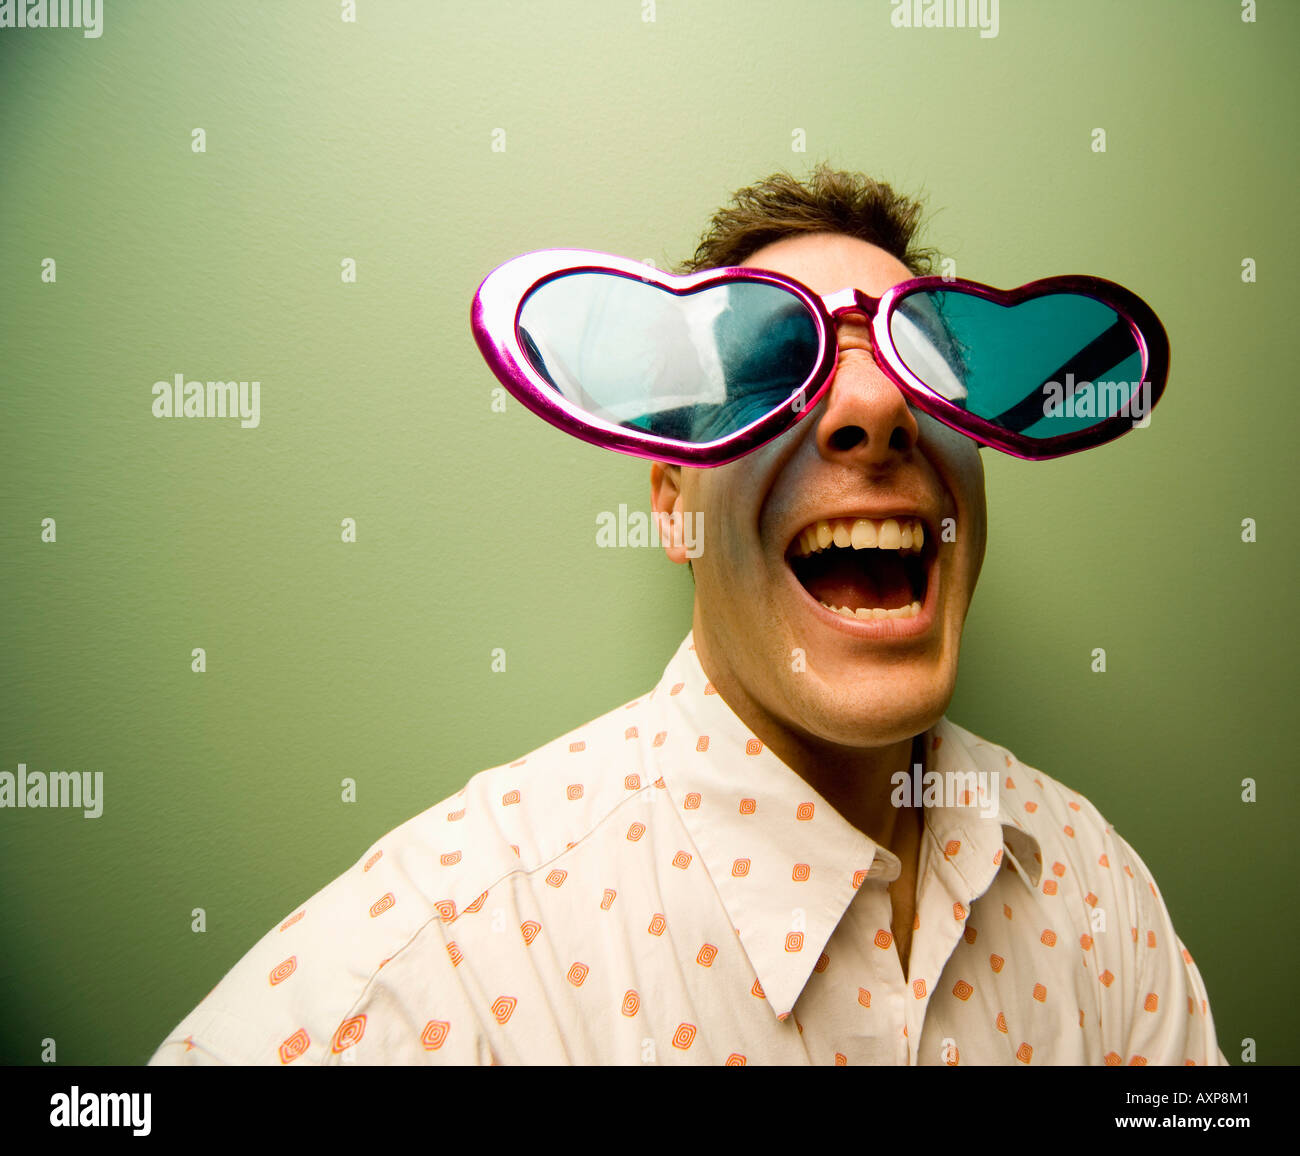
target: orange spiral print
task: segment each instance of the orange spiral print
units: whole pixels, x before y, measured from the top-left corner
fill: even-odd
[[[678,851],[674,857],[672,864],[675,868],[686,869],[690,864],[692,857],[690,854],[683,851]]]
[[[640,1005],[639,994],[633,989],[629,989],[624,996],[621,1009],[622,1014],[626,1017],[632,1017],[636,1015]]]
[[[698,809],[701,801],[701,795],[697,792],[690,792],[685,797],[683,804],[683,809]]]
[[[829,965],[829,956],[823,951],[819,956],[814,966],[814,972],[820,974],[825,972]]]
[[[617,895],[616,891],[612,889],[606,888],[603,892],[600,906],[602,910],[609,910],[613,903]]]
[[[724,1066],[747,1066],[747,1059],[743,1054],[735,1053],[731,1053],[725,1062]]]
[[[306,1052],[310,1044],[310,1039],[306,1031],[300,1028],[288,1038],[283,1041],[278,1050],[280,1060],[282,1064],[289,1064]]]
[[[333,1053],[338,1054],[358,1043],[364,1035],[366,1020],[366,1016],[361,1014],[344,1021],[339,1027],[334,1035],[331,1047]]]
[[[463,914],[470,914],[478,912],[482,907],[485,902],[488,895],[487,891],[482,893],[466,907]]]
[[[756,756],[760,754],[762,750],[762,742],[756,738],[752,738],[747,741],[745,752],[749,756]]]
[[[1046,1001],[1047,989],[1042,983],[1036,983],[1032,990],[1032,996],[1034,1000],[1041,1003]]]
[[[1003,1012],[999,1012],[996,1019],[995,1024],[998,1031],[1006,1035],[1009,1029]]]
[[[445,899],[434,902],[434,906],[440,918],[443,922],[448,922],[452,920],[456,917],[456,906],[453,900]]]
[[[792,873],[792,880],[798,882],[807,881],[810,876],[810,865],[803,863],[795,863]]]
[[[368,858],[363,866],[363,872],[368,872],[379,860],[383,854],[382,850],[378,850]]]
[[[1005,963],[1004,958],[996,954],[990,954],[990,966],[995,973],[1000,973]]]
[[[625,734],[625,739],[630,740],[638,737],[638,729],[635,725],[626,729]]]
[[[638,822],[634,822],[628,827],[627,838],[628,841],[638,841],[644,834],[646,830],[645,824]]]
[[[707,752],[709,745],[709,736],[701,736],[697,741],[696,751],[702,753]]]
[[[867,989],[859,987],[858,992],[858,1003],[865,1008],[870,1008],[871,1004],[871,993]]]
[[[515,997],[507,996],[500,996],[492,1005],[491,1010],[494,1017],[500,1025],[505,1025],[510,1018],[517,1004]]]
[[[296,969],[297,963],[296,956],[291,956],[274,967],[269,974],[269,983],[273,987],[287,979]]]
[[[569,744],[569,749],[571,753],[578,753],[584,751],[586,746],[585,741],[576,741]]]
[[[280,926],[278,930],[282,932],[303,918],[305,914],[305,908],[286,919]]]
[[[625,789],[634,791],[640,789],[641,783],[640,776],[637,774],[625,775],[624,784]]]
[[[960,1000],[965,1001],[969,999],[974,990],[972,985],[964,980],[958,980],[953,989],[953,995]]]
[[[541,930],[541,924],[535,921],[529,920],[521,924],[521,930],[522,936],[526,945],[531,945],[537,935]]]
[[[682,1050],[689,1049],[696,1035],[696,1026],[689,1023],[682,1023],[677,1028],[672,1040],[672,1046]]]
[[[706,967],[710,967],[717,955],[718,950],[716,946],[706,943],[701,948],[697,955],[696,962],[701,966]]]
[[[750,858],[738,858],[733,861],[732,869],[731,873],[733,877],[741,878],[748,875],[751,864]]]
[[[868,874],[866,870],[856,870],[852,879],[852,886],[854,890],[860,889]]]
[[[443,866],[449,866],[454,865],[460,861],[462,857],[462,852],[458,850],[453,852],[447,853],[440,856],[440,864]]]
[[[553,869],[547,876],[545,881],[549,885],[555,888],[560,887],[567,877],[567,871],[560,869]]]
[[[924,999],[926,992],[925,980],[917,978],[912,985],[915,999]]]
[[[449,941],[446,946],[449,957],[453,966],[458,966],[463,960],[463,954],[461,950],[454,941]]]
[[[583,798],[584,788],[582,784],[569,784],[566,789],[566,798],[571,801]]]
[[[1016,1054],[1016,1058],[1023,1063],[1028,1064],[1032,1058],[1033,1050],[1031,1046],[1022,1042]]]
[[[589,967],[585,963],[579,962],[575,962],[570,968],[566,977],[571,984],[576,987],[580,987],[589,973]]]
[[[756,810],[756,800],[752,798],[741,798],[739,805],[739,813],[745,815],[754,814]]]
[[[876,934],[873,941],[875,946],[883,950],[887,950],[892,945],[892,934],[886,930],[880,929]]]
[[[649,933],[653,935],[658,936],[662,934],[666,927],[666,921],[664,915],[660,913],[656,913],[652,918],[648,928]]]
[[[656,734],[653,741],[653,747],[661,747],[666,740],[667,736],[667,731],[663,731]]]
[[[446,821],[453,822],[463,819],[466,812],[464,808],[453,812],[449,812],[446,816]]]
[[[813,818],[814,810],[814,804],[811,802],[805,802],[798,805],[796,812],[796,819],[800,821],[808,821]]]
[[[445,1041],[450,1029],[450,1022],[431,1020],[426,1024],[421,1037],[421,1044],[424,1049],[430,1051],[439,1049]]]
[[[785,941],[785,952],[792,953],[801,951],[803,946],[804,936],[802,932],[792,932],[787,934]]]
[[[391,891],[384,895],[371,906],[369,910],[370,917],[374,918],[382,914],[394,906],[395,902],[395,896]]]
[[[520,791],[516,789],[503,794],[502,801],[503,806],[519,804],[521,797]]]

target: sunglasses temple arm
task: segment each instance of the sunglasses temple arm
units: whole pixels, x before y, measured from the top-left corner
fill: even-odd
[[[987,420],[1013,432],[1021,432],[1045,417],[1044,388],[1053,382],[1061,388],[1063,398],[1069,396],[1080,386],[1116,365],[1133,352],[1134,342],[1132,330],[1128,322],[1121,317],[1087,346],[1072,357],[1018,403],[1002,413]],[[1073,374],[1073,380],[1067,383],[1067,376]]]

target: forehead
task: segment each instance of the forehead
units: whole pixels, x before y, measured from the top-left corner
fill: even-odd
[[[912,273],[901,261],[880,247],[854,237],[829,233],[814,233],[785,238],[759,249],[744,262],[745,266],[768,269],[793,277],[821,296],[848,287],[861,289],[873,296],[881,296],[888,288],[912,277]]]

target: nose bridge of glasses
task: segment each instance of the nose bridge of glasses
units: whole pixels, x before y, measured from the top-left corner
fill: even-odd
[[[864,314],[869,320],[874,318],[879,306],[880,299],[870,296],[858,289],[846,288],[821,297],[823,305],[832,317],[838,319],[849,313]]]

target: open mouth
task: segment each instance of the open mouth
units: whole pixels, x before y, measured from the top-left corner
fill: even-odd
[[[921,519],[913,517],[878,519],[859,518],[820,519],[797,533],[787,552],[787,563],[808,594],[830,610],[850,619],[904,619],[917,617],[925,603],[933,540]]]

